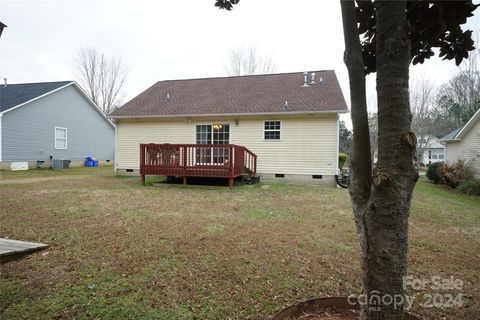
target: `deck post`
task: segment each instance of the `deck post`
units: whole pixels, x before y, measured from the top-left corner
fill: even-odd
[[[234,179],[235,171],[234,173],[236,163],[233,162],[236,161],[235,154],[237,151],[231,144],[229,147],[229,189],[232,189],[234,184]]]
[[[183,176],[183,185],[186,186],[187,184],[187,177],[185,176]]]
[[[187,162],[188,164],[187,157],[187,152],[188,152],[187,148],[188,148],[187,146],[183,146],[183,160],[182,158],[183,166],[183,170],[186,170],[187,168]]]
[[[140,144],[140,168],[141,182],[144,187],[145,185],[145,150],[146,146],[144,144]]]

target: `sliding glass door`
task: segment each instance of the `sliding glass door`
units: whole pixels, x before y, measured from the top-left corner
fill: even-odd
[[[196,144],[213,145],[220,145],[229,144],[229,138],[230,134],[229,130],[230,126],[227,124],[209,124],[205,125],[196,125]],[[229,147],[198,147],[196,151],[196,164],[213,165],[222,165],[228,163],[229,159]]]
[[[196,144],[201,144],[206,145],[212,144],[212,125],[196,125]],[[199,147],[196,150],[196,164],[202,164],[204,165],[211,164],[212,160],[212,152],[211,148]]]

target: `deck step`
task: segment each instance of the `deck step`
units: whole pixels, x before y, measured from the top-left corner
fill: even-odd
[[[243,183],[250,184],[255,184],[260,182],[260,176],[255,174],[242,174],[241,176],[241,180]]]

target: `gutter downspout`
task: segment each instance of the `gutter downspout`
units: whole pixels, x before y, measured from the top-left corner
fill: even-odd
[[[117,142],[118,136],[117,131],[118,125],[117,121],[113,120],[114,124],[115,124],[114,129],[114,159],[114,167],[115,175],[117,172],[117,151],[118,147]]]
[[[337,114],[336,127],[336,139],[335,156],[335,162],[334,160],[335,168],[335,175],[338,175],[339,173],[339,156],[338,158],[339,150],[339,114]]]

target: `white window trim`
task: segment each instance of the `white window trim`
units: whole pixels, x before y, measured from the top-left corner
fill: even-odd
[[[212,129],[211,138],[213,142],[213,125],[229,125],[229,140],[228,144],[231,144],[232,138],[232,124],[228,122],[198,122],[194,124],[194,135],[193,144],[197,144],[196,140],[196,136],[197,130],[196,132],[197,125],[208,125],[212,126]]]
[[[283,125],[282,120],[264,120],[263,123],[263,135],[262,140],[266,142],[275,141],[282,141],[282,131]],[[280,129],[278,130],[280,133],[279,139],[265,139],[265,132],[267,131],[271,132],[274,131],[278,131],[276,130],[265,130],[265,123],[268,122],[280,122]]]
[[[228,125],[229,127],[229,140],[227,144],[231,144],[232,138],[232,124],[229,122],[196,122],[193,127],[194,131],[194,139],[193,144],[197,144],[196,133],[197,135],[197,126],[200,125],[208,125],[212,127],[211,135],[212,147],[213,145],[213,126],[216,125],[223,125],[221,126]],[[213,162],[208,163],[200,163],[198,164],[205,165],[213,165]],[[211,153],[212,161],[213,161],[213,150],[212,148]],[[195,153],[194,156],[196,156]]]
[[[68,129],[64,127],[55,127],[54,132],[54,146],[56,150],[66,150],[68,147]],[[57,129],[60,129],[65,130],[65,148],[63,148],[57,147],[57,140],[64,139],[62,138],[57,138]]]
[[[443,160],[444,158],[444,150],[442,149],[432,149],[431,155],[431,159],[436,160]],[[442,156],[442,158],[439,157]]]

